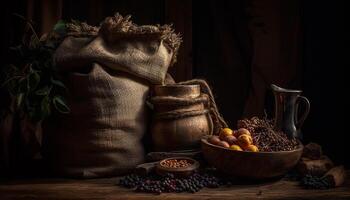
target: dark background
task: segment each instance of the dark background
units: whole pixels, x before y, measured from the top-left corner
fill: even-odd
[[[346,52],[345,43],[345,1],[337,0],[318,1],[314,0],[228,0],[214,1],[168,0],[154,0],[150,1],[130,0],[111,1],[103,0],[54,0],[50,1],[40,0],[11,0],[1,7],[1,59],[5,64],[7,48],[18,43],[22,34],[23,26],[17,18],[13,17],[11,13],[18,13],[34,21],[39,34],[49,31],[58,19],[77,19],[96,26],[104,18],[120,11],[121,15],[131,14],[135,23],[142,24],[173,23],[176,31],[181,33],[184,41],[180,50],[178,62],[170,71],[176,81],[187,80],[196,77],[207,79],[214,91],[220,110],[228,123],[234,127],[237,120],[243,117],[264,116],[264,109],[272,117],[274,101],[268,88],[272,82],[283,87],[302,89],[311,103],[311,112],[302,129],[305,142],[313,141],[321,144],[326,152],[334,161],[350,166],[350,159],[347,139],[347,124],[348,117],[345,113],[347,89],[345,79]],[[0,102],[4,101],[2,92]]]

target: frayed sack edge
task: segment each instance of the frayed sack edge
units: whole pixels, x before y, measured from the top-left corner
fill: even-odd
[[[100,35],[106,40],[110,42],[124,38],[150,38],[163,40],[166,47],[170,49],[173,53],[172,59],[169,66],[171,66],[177,61],[177,57],[178,51],[182,41],[180,34],[175,33],[171,25],[146,25],[140,26],[133,23],[130,19],[132,15],[128,15],[124,17],[117,13],[113,17],[108,17],[101,23],[100,27],[92,26],[84,22],[71,21],[73,22],[66,25],[67,31],[67,36],[80,37],[95,37]]]

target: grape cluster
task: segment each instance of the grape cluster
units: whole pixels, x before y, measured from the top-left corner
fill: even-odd
[[[320,177],[309,175],[307,175],[303,177],[300,182],[301,186],[307,189],[329,189],[331,186],[330,182],[327,179]]]
[[[189,192],[193,193],[197,192],[205,187],[211,188],[215,188],[228,183],[220,179],[214,175],[206,172],[202,173],[197,172],[186,178],[177,178],[172,174],[167,174],[164,176],[159,176],[155,174],[144,176],[140,176],[135,174],[131,174],[126,176],[119,181],[119,185],[129,188],[134,188],[137,192],[155,193],[160,194],[164,192],[177,192],[175,193],[184,192]]]

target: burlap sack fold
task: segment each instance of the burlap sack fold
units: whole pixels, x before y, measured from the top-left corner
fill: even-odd
[[[176,61],[176,56],[181,40],[180,35],[175,34],[170,25],[158,26],[137,26],[130,21],[130,15],[124,18],[117,13],[114,17],[109,17],[101,24],[101,28],[93,27],[84,24],[80,25],[72,24],[68,26],[70,31],[67,35],[71,36],[65,39],[57,50],[55,58],[60,70],[67,71],[83,66],[89,63],[96,62],[115,70],[119,70],[127,72],[131,74],[147,80],[154,84],[163,84],[167,71],[169,66]]]
[[[56,173],[66,176],[88,178],[119,175],[129,171],[144,160],[144,149],[142,141],[147,129],[148,116],[145,104],[151,84],[163,84],[169,65],[175,60],[174,56],[180,43],[180,38],[167,26],[138,26],[132,23],[128,17],[124,18],[118,14],[113,17],[108,18],[102,23],[101,28],[88,26],[87,24],[70,24],[68,35],[64,40],[55,53],[55,59],[58,69],[67,74],[65,82],[69,92],[68,101],[71,111],[68,115],[62,115],[51,124],[45,133],[47,138],[45,143],[46,155]]]

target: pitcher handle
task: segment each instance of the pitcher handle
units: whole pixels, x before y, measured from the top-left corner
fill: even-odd
[[[303,96],[299,96],[296,103],[295,122],[297,130],[299,130],[303,124],[309,113],[310,109],[310,104],[309,100],[305,97]],[[302,101],[304,103],[306,107],[304,112],[300,118],[301,119],[298,119],[299,113],[299,105]]]

